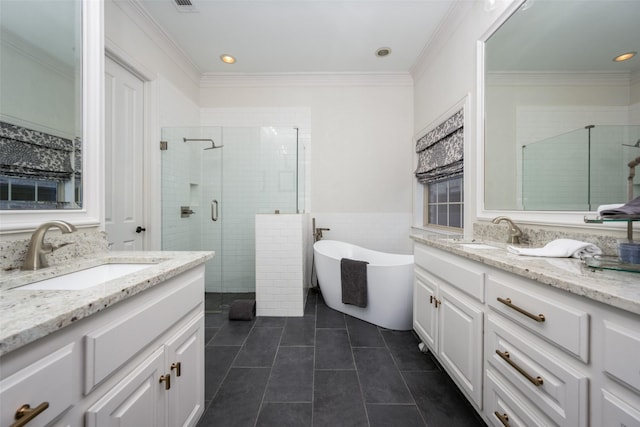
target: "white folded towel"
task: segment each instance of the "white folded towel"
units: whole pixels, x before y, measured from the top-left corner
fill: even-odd
[[[509,252],[519,255],[545,257],[566,258],[570,257],[579,258],[587,254],[601,254],[602,250],[593,244],[585,242],[569,239],[557,239],[540,248],[524,248],[509,246],[507,248]]]
[[[616,209],[620,208],[620,207],[624,206],[624,203],[619,203],[621,204],[607,204],[598,206],[597,211],[598,215],[601,215],[601,212],[605,210]]]

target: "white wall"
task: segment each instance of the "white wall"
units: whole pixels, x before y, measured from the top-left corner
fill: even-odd
[[[468,131],[469,138],[465,138],[465,158],[464,162],[465,180],[465,236],[470,238],[473,230],[471,226],[477,219],[476,210],[483,197],[478,194],[476,181],[480,178],[477,163],[479,154],[478,147],[478,113],[477,102],[480,94],[477,85],[477,44],[493,27],[512,0],[496,0],[492,10],[484,9],[489,2],[480,1],[470,2],[458,2],[458,12],[450,16],[451,21],[443,25],[443,30],[438,39],[433,41],[429,47],[427,55],[422,58],[413,71],[414,84],[414,133],[434,125],[434,121],[468,95],[470,99],[469,114],[465,114],[465,135]]]

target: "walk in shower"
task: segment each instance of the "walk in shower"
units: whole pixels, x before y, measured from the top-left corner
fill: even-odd
[[[269,213],[291,214],[304,212],[305,147],[299,142],[298,129],[279,127],[173,127],[162,129],[162,250],[213,250],[217,255],[206,264],[206,293],[255,293],[255,215]]]

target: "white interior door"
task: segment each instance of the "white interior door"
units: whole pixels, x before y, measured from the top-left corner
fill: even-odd
[[[144,250],[143,186],[144,100],[144,82],[110,58],[106,58],[105,65],[105,189],[105,227],[112,250]]]

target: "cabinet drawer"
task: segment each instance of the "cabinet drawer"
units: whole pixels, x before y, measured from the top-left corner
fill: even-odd
[[[588,377],[566,363],[550,356],[544,348],[536,346],[525,334],[509,327],[508,323],[495,315],[491,315],[488,322],[487,335],[487,351],[486,355],[488,363],[543,412],[559,425],[566,426],[587,426],[588,410]]]
[[[85,337],[85,393],[89,392],[98,384],[106,378],[142,349],[175,324],[184,316],[202,303],[204,288],[204,282],[203,269],[194,269],[167,281],[163,286],[170,288],[170,292],[144,302],[136,311],[121,317],[115,322],[108,324],[89,333]]]
[[[48,407],[28,423],[29,427],[46,425],[72,406],[79,392],[76,387],[78,370],[76,366],[75,355],[76,348],[75,344],[69,344],[43,358],[10,376],[0,382],[0,425],[8,426],[15,422],[14,414],[22,405],[27,404],[32,408],[36,408],[44,402],[48,402]]]
[[[640,325],[636,323],[632,329],[609,321],[604,321],[604,343],[603,347],[604,355],[604,371],[608,374],[614,377],[637,390],[640,390]]]
[[[589,317],[588,313],[561,302],[557,295],[552,295],[535,288],[533,284],[511,276],[492,274],[488,279],[488,303],[491,307],[525,328],[535,333],[578,358],[586,363],[589,361]]]
[[[602,413],[603,419],[600,425],[605,426],[613,426],[636,427],[640,427],[640,407],[634,407],[610,392],[603,389],[602,392]]]
[[[488,369],[486,377],[486,413],[488,421],[495,427],[518,427],[549,426],[554,425],[545,416],[528,404],[524,398],[512,390],[499,378],[497,374]]]
[[[485,273],[477,266],[473,263],[455,255],[446,255],[445,252],[432,249],[425,246],[416,244],[414,251],[414,258],[416,265],[428,272],[440,278],[479,301],[484,303],[485,277]]]

